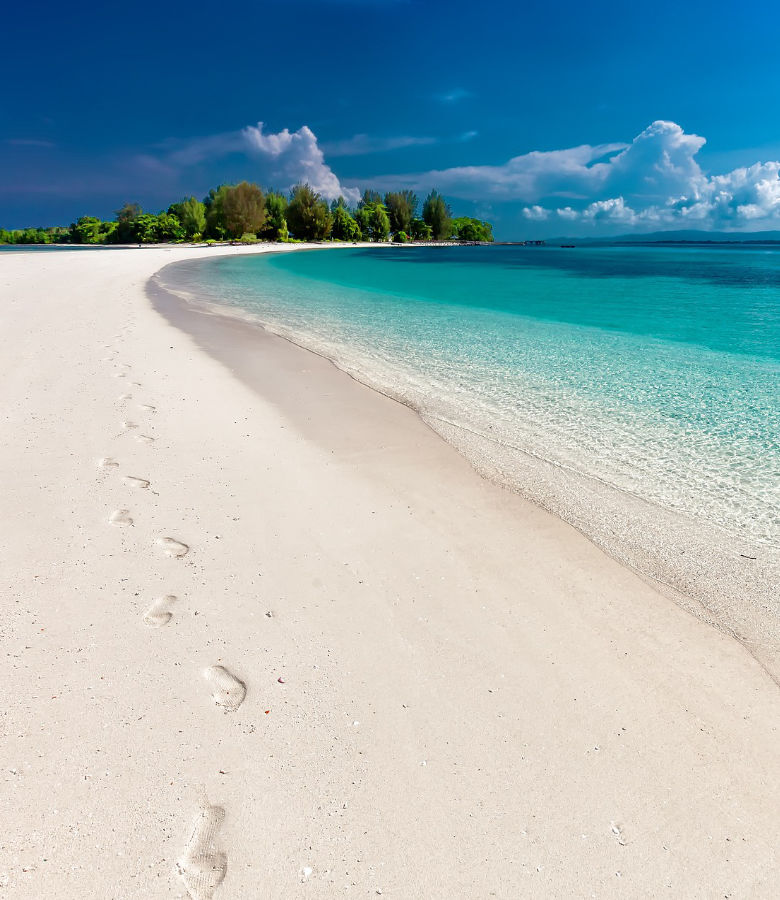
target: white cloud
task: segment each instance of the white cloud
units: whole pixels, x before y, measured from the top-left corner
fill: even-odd
[[[660,226],[733,229],[780,226],[780,162],[758,163],[720,175],[707,175],[695,157],[705,143],[705,138],[684,132],[678,124],[658,119],[629,143],[588,144],[561,150],[531,152],[513,158],[502,165],[465,166],[400,176],[385,176],[372,182],[402,184],[422,191],[435,187],[451,197],[471,200],[486,199],[497,203],[522,202],[521,215],[528,221],[542,221],[552,215],[571,223],[610,224],[650,229]]]
[[[534,221],[539,221],[547,219],[550,215],[550,211],[538,205],[535,205],[530,207],[526,207],[522,209],[522,214],[527,220]]]
[[[668,198],[685,192],[697,194],[704,189],[706,179],[694,157],[705,143],[705,139],[696,135],[687,135],[676,123],[659,120],[653,123],[636,137],[630,145],[610,161],[605,170],[604,189],[612,193],[627,193],[650,200],[665,202]]]
[[[535,151],[510,159],[505,165],[491,166],[463,166],[408,175],[390,176],[370,180],[383,183],[400,183],[421,190],[433,185],[455,196],[471,199],[481,199],[486,196],[499,201],[519,200],[530,204],[548,196],[586,197],[605,177],[607,164],[599,161],[626,148],[626,144],[605,144],[595,146],[585,145],[565,150],[540,152]]]
[[[168,170],[172,175],[184,169],[234,155],[248,156],[254,166],[247,171],[246,177],[285,190],[299,182],[307,182],[317,191],[330,200],[341,195],[352,201],[357,201],[360,195],[357,189],[345,187],[325,161],[324,153],[311,129],[305,125],[293,132],[286,128],[276,133],[265,131],[263,122],[259,122],[256,126],[248,126],[241,130],[181,141],[169,141],[159,147],[162,152],[158,157],[147,155],[136,159],[154,160],[160,168]]]
[[[594,202],[584,209],[582,213],[583,218],[594,220],[603,220],[629,224],[633,224],[636,220],[637,216],[634,210],[626,206],[622,197],[618,197]]]
[[[602,188],[613,195],[593,202],[578,211],[577,216],[584,221],[609,221],[649,227],[684,225],[688,227],[738,229],[742,227],[775,226],[780,222],[780,162],[757,163],[722,175],[705,175],[694,157],[705,141],[701,137],[686,134],[674,123],[656,122],[638,136],[629,148],[610,162],[610,170]],[[573,219],[568,211],[557,209],[558,216]]]
[[[293,133],[287,129],[275,134],[264,133],[262,122],[245,128],[241,133],[246,143],[249,155],[262,162],[269,173],[265,180],[288,187],[298,182],[306,182],[315,190],[330,199],[343,195],[347,199],[356,202],[360,195],[358,190],[344,187],[335,174],[325,162],[323,151],[319,146],[315,135],[308,126],[303,126]]]

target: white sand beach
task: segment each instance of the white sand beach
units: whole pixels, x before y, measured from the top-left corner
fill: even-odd
[[[770,898],[778,895],[780,830],[780,689],[742,645],[695,618],[554,516],[483,479],[409,409],[359,384],[322,358],[239,321],[150,300],[146,281],[168,262],[243,249],[152,248],[1,254],[0,261],[2,468],[2,692],[0,897],[129,900],[328,897],[463,898],[575,897]]]

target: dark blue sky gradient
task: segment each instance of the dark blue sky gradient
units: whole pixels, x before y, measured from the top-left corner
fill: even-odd
[[[326,161],[344,183],[357,184],[372,177],[467,165],[499,165],[527,151],[565,148],[584,143],[628,142],[655,119],[671,120],[708,141],[698,158],[703,168],[715,170],[780,157],[780,121],[778,117],[780,5],[772,3],[695,2],[492,2],[371,0],[296,0],[281,3],[9,4],[2,15],[4,88],[0,102],[0,226],[68,222],[85,211],[104,216],[131,198],[157,209],[176,199],[130,170],[123,176],[120,160],[131,154],[152,153],[165,141],[231,132],[263,120],[269,132],[309,125],[326,151]],[[364,155],[329,157],[326,146],[360,133],[378,137],[409,136],[436,140],[432,143]],[[197,195],[226,177],[224,159],[200,167],[191,189]]]

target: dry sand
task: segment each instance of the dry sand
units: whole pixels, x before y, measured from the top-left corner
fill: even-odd
[[[400,898],[579,897],[769,898],[777,896],[780,823],[778,688],[742,646],[686,613],[556,518],[482,479],[409,410],[361,386],[320,358],[248,325],[163,303],[157,312],[144,292],[148,276],[170,261],[232,250],[149,249],[0,255],[2,446],[2,698],[0,888],[1,898],[261,898],[383,896]]]

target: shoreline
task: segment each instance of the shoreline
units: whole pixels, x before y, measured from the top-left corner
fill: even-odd
[[[780,552],[774,545],[759,543],[653,503],[584,472],[560,465],[549,459],[426,410],[344,356],[336,346],[320,347],[314,337],[267,320],[243,307],[226,304],[204,292],[184,292],[175,277],[180,262],[156,272],[151,282],[158,290],[169,291],[189,305],[216,318],[229,318],[257,332],[258,328],[326,360],[350,378],[412,410],[440,438],[457,449],[480,476],[519,495],[572,526],[610,556],[647,581],[683,609],[742,644],[780,685],[780,610],[775,586],[780,580]],[[204,341],[201,345],[227,365],[231,361],[222,346]],[[185,315],[177,317],[186,331],[192,318]]]
[[[9,478],[2,542],[10,573],[1,642],[6,655],[2,791],[15,814],[6,831],[0,882],[9,898],[108,896],[123,900],[241,897],[443,896],[773,896],[780,836],[777,732],[780,698],[775,684],[742,646],[686,613],[563,521],[478,475],[466,459],[408,408],[353,380],[321,357],[240,324],[198,316],[210,339],[228,341],[232,355],[220,362],[152,307],[146,294],[148,278],[185,252],[10,255],[3,259],[1,396],[6,418],[0,461]]]

